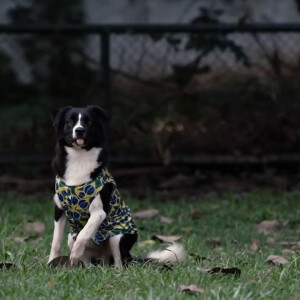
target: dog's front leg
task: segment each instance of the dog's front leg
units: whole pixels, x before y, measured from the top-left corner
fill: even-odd
[[[66,223],[66,217],[59,202],[57,195],[55,195],[54,198],[55,205],[54,222],[54,229],[52,242],[50,254],[49,258],[48,263],[60,255],[61,246],[65,227]]]
[[[91,204],[89,210],[90,214],[90,218],[84,227],[78,235],[76,240],[73,245],[70,256],[70,261],[71,265],[77,265],[80,259],[84,254],[85,248],[87,243],[97,231],[100,225],[104,220],[106,218],[106,214],[103,209],[103,205],[101,200],[100,195],[97,195]]]

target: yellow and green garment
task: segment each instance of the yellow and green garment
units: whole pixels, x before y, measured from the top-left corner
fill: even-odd
[[[64,211],[70,224],[70,232],[74,240],[76,240],[77,236],[88,221],[89,217],[90,217],[89,208],[94,199],[100,192],[106,183],[112,183],[114,188],[111,195],[109,209],[105,220],[101,224],[98,230],[93,237],[95,243],[99,244],[105,240],[110,238],[116,235],[125,233],[132,234],[136,233],[137,230],[129,209],[121,198],[113,178],[107,169],[102,169],[101,174],[96,179],[82,185],[76,186],[67,186],[60,177],[56,177],[55,190]]]

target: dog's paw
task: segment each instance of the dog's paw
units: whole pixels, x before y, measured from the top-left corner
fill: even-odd
[[[52,262],[55,258],[60,257],[60,253],[51,253],[48,260],[47,264],[49,265],[51,262],[51,260]]]
[[[85,249],[85,245],[78,242],[75,242],[72,248],[72,250],[70,256],[70,262],[71,266],[78,266],[79,263],[81,258],[83,255]]]

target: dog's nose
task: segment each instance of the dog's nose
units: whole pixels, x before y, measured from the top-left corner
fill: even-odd
[[[78,138],[79,137],[80,137],[84,134],[85,130],[85,129],[81,127],[77,127],[79,128],[76,128],[75,132]]]

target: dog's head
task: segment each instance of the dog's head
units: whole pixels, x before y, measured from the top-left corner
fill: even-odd
[[[88,150],[94,147],[103,147],[104,143],[104,123],[108,120],[107,115],[105,111],[101,108],[97,106],[88,106],[84,108],[76,108],[69,106],[54,111],[52,115],[53,125],[55,129],[58,141],[61,145],[71,147],[87,149]]]

